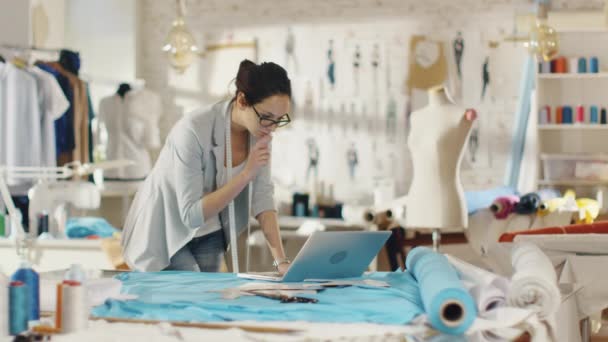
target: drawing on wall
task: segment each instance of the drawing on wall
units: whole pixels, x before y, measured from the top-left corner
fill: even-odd
[[[410,56],[414,57],[410,59],[409,68],[409,74],[407,82],[407,93],[410,100],[412,95],[412,88],[426,90],[432,87],[443,84],[447,78],[447,63],[442,43],[427,39],[425,36],[418,36],[413,36],[410,40]]]
[[[387,104],[386,115],[386,136],[389,142],[393,142],[395,141],[397,126],[397,105],[395,100],[393,96],[390,96]]]
[[[358,164],[358,157],[357,150],[356,150],[354,142],[350,142],[352,143],[347,151],[347,161],[349,170],[349,174],[352,181],[353,180],[355,179],[356,172],[356,168]]]
[[[354,91],[355,95],[359,95],[359,81],[360,77],[359,76],[361,64],[361,54],[359,45],[356,45],[355,50],[355,52],[353,58],[353,71]]]
[[[350,114],[351,112],[350,119],[352,121],[353,133],[357,133],[359,129],[359,124],[360,124],[359,120],[359,116],[357,114],[356,106],[354,102],[352,104],[351,102]]]
[[[329,47],[327,52],[328,62],[327,74],[328,80],[333,90],[334,87],[336,82],[335,73],[335,64],[334,55],[333,44],[333,40],[329,40]]]
[[[462,34],[459,30],[456,37],[453,42],[453,47],[458,76],[460,78],[462,78],[461,63],[464,50],[464,40],[462,36]]]
[[[484,100],[487,88],[490,82],[489,67],[489,57],[486,56],[483,64],[482,71],[482,78],[483,84],[482,89],[481,98],[482,102]]]
[[[295,36],[291,28],[288,28],[287,37],[286,36],[285,47],[286,56],[285,65],[285,69],[290,70],[291,63],[293,63],[294,72],[297,73],[298,71],[298,64],[297,59],[295,53]]]
[[[378,43],[374,44],[371,56],[371,64],[373,72],[373,80],[374,94],[378,94],[379,89],[378,88],[378,70],[380,63],[380,56]]]
[[[319,151],[319,149],[316,140],[311,137],[306,141],[308,152],[308,166],[306,176],[306,180],[308,181],[310,177],[310,173],[313,172],[315,178],[313,179],[317,180],[318,178]]]
[[[476,125],[472,130],[469,138],[468,147],[469,154],[471,163],[474,164],[477,162],[477,154],[479,147],[479,127],[477,122]]]
[[[304,117],[311,120],[312,122],[314,108],[313,97],[313,91],[312,86],[310,81],[306,81],[306,88],[304,98],[304,109],[303,113],[302,113]]]

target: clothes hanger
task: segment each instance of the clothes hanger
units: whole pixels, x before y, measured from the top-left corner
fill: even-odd
[[[121,83],[118,88],[116,93],[121,97],[124,98],[125,94],[131,90],[132,89],[130,85],[127,83]]]

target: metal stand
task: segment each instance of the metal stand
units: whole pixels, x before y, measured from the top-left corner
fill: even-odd
[[[434,228],[436,229],[433,229],[432,233],[433,251],[438,252],[441,242],[441,233],[440,229]]]
[[[581,341],[584,342],[588,342],[590,341],[591,331],[591,324],[590,317],[587,317],[581,321]]]

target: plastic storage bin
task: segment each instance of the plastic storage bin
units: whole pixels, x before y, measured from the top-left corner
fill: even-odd
[[[589,181],[608,181],[608,155],[557,155],[545,154],[541,156],[544,179],[547,181],[568,181],[572,180],[576,181],[580,180]]]

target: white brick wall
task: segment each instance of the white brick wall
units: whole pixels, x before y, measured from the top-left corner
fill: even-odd
[[[513,119],[517,98],[521,64],[525,55],[523,48],[512,44],[501,44],[498,49],[488,49],[488,42],[512,33],[514,16],[531,10],[531,2],[527,0],[320,0],[299,1],[293,0],[213,0],[199,1],[187,0],[187,20],[199,42],[249,39],[257,36],[260,40],[260,60],[272,60],[281,64],[284,59],[283,47],[287,26],[292,27],[296,36],[296,54],[308,62],[299,73],[291,75],[297,100],[301,96],[305,84],[310,81],[317,88],[326,66],[324,59],[329,38],[342,44],[336,47],[336,54],[349,55],[336,58],[348,61],[352,55],[352,44],[371,44],[379,41],[384,48],[389,47],[394,88],[399,90],[406,78],[408,38],[413,34],[426,34],[451,43],[456,31],[462,31],[465,37],[464,77],[462,103],[480,109],[481,140],[480,161],[473,165],[465,161],[462,179],[467,189],[485,188],[502,184],[506,162],[510,149]],[[205,59],[180,76],[168,69],[166,58],[159,50],[175,14],[174,1],[145,0],[142,5],[142,51],[138,76],[144,78],[147,86],[161,94],[165,110],[161,125],[164,136],[183,111],[216,100],[205,89],[213,68],[236,69],[233,65],[227,66],[217,61]],[[315,103],[322,108],[349,108],[353,102],[358,108],[368,101],[364,97],[355,100],[349,91],[338,91],[320,101],[317,91]],[[597,9],[603,6],[602,0],[554,0],[554,9]],[[490,57],[491,83],[487,101],[480,103],[481,67],[484,56]],[[306,130],[296,127],[291,131],[290,139],[305,139]],[[406,151],[398,163],[407,179]],[[391,146],[393,154],[403,150]],[[381,94],[380,101],[386,100],[386,94]],[[334,172],[333,168],[325,171],[328,175]],[[302,170],[293,175],[301,178]]]

